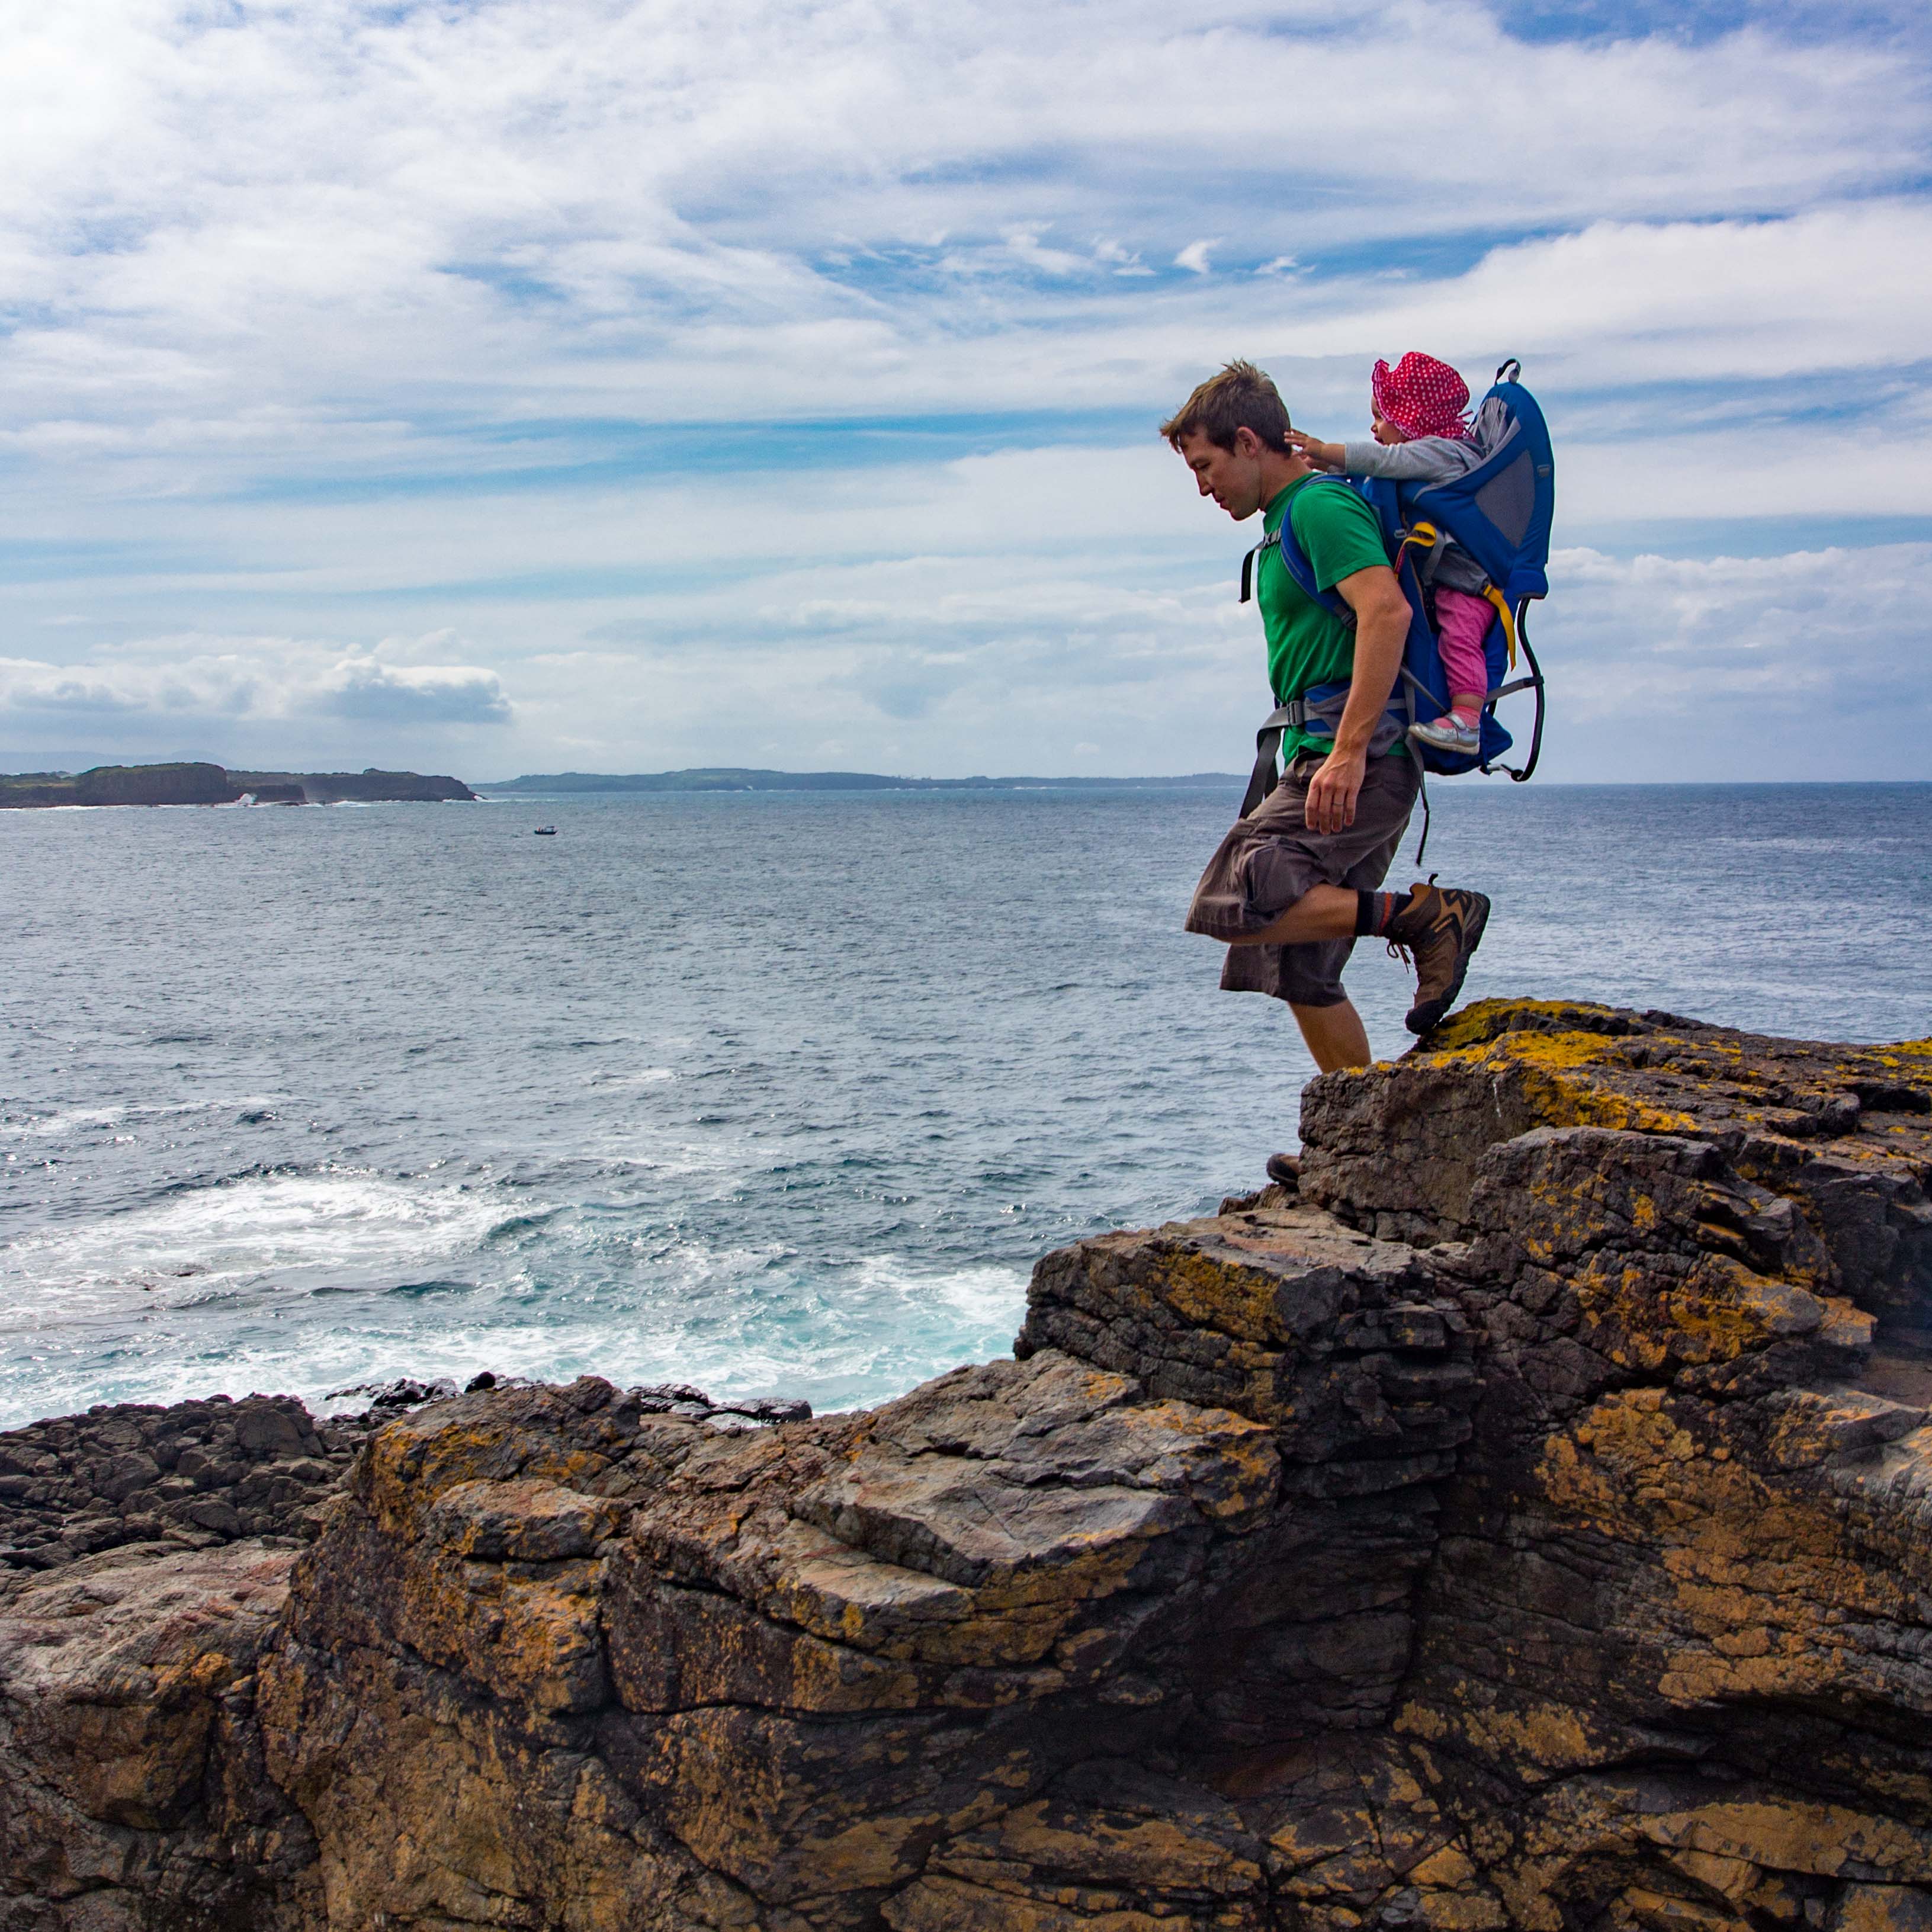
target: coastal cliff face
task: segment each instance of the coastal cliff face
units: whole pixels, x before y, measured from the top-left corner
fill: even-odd
[[[368,770],[359,773],[309,774],[229,770],[207,763],[99,767],[76,775],[44,773],[0,776],[0,808],[41,808],[68,806],[218,805],[236,804],[246,795],[259,804],[326,804],[344,802],[477,801],[477,794],[454,777]]]
[[[427,776],[411,772],[388,772],[371,767],[361,772],[308,773],[230,770],[227,778],[263,803],[414,802],[476,802],[478,796],[460,781],[446,775]]]
[[[0,807],[26,808],[74,806],[226,804],[238,801],[242,793],[220,766],[206,763],[177,763],[153,766],[96,767],[76,775],[34,774],[0,778]]]
[[[1338,1932],[1352,1928],[1932,1928],[1932,1043],[1858,1049],[1754,1038],[1660,1014],[1496,1001],[1459,1015],[1403,1060],[1310,1087],[1299,1193],[1271,1187],[1204,1220],[1085,1240],[1040,1263],[1014,1359],[958,1370],[874,1412],[760,1426],[602,1382],[484,1390],[428,1404],[372,1433],[326,1501],[292,1502],[283,1534],[184,1547],[182,1535],[84,1552],[44,1537],[0,1589],[0,1929],[127,1928],[874,1928],[902,1932]]]

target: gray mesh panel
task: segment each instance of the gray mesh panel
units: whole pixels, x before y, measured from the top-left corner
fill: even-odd
[[[1495,454],[1519,430],[1520,425],[1501,398],[1490,396],[1482,404],[1472,426],[1472,438],[1480,455],[1485,460]]]
[[[1476,492],[1475,505],[1510,544],[1520,544],[1526,534],[1534,508],[1536,496],[1533,457],[1527,448]]]

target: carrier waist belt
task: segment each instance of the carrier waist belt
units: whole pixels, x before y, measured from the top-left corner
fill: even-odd
[[[1282,738],[1288,729],[1332,736],[1347,703],[1351,684],[1346,681],[1314,687],[1274,711],[1256,732],[1256,759],[1239,816],[1246,818],[1273,792],[1278,782],[1277,763]],[[1370,746],[1370,755],[1380,755],[1392,746],[1408,722],[1406,714],[1392,696],[1390,704],[1381,720]]]

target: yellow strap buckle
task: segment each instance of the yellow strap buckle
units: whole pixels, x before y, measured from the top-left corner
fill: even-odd
[[[1484,595],[1498,611],[1504,628],[1508,648],[1508,664],[1513,670],[1517,660],[1517,637],[1514,616],[1505,598],[1492,584],[1485,586]]]
[[[1406,534],[1398,550],[1396,566],[1400,572],[1402,553],[1413,544],[1425,550],[1432,549],[1441,541],[1440,534],[1434,525],[1426,522],[1419,522]]]
[[[1514,616],[1503,594],[1492,584],[1486,584],[1482,594],[1494,606],[1500,617],[1506,640],[1508,665],[1514,670],[1518,658],[1518,640]],[[1413,544],[1426,551],[1432,549],[1442,540],[1439,532],[1432,524],[1419,521],[1404,537],[1397,554],[1396,568],[1399,572],[1403,553]]]

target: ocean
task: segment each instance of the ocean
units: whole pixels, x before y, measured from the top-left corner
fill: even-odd
[[[1294,1144],[1298,1091],[1312,1070],[1284,1008],[1216,990],[1220,949],[1179,930],[1191,885],[1239,800],[1211,790],[516,797],[476,806],[61,810],[0,813],[10,938],[0,1049],[0,1426],[113,1401],[288,1391],[324,1407],[332,1390],[392,1378],[506,1374],[697,1383],[716,1396],[803,1396],[822,1410],[878,1402],[949,1366],[1007,1349],[1034,1258],[1084,1234],[1209,1211],[1223,1194],[1259,1185],[1266,1154]],[[1773,1034],[1874,1042],[1932,1033],[1932,962],[1924,918],[1932,785],[1577,788],[1438,783],[1427,868],[1497,902],[1466,993],[1573,997],[1671,1010]],[[1400,1052],[1409,986],[1398,964],[1364,944],[1349,977],[1378,1052]]]

